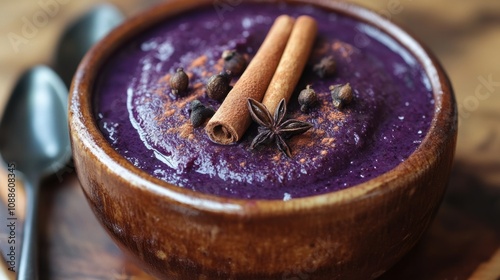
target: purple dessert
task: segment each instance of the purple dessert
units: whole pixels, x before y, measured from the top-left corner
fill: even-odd
[[[154,176],[173,184],[200,192],[227,197],[250,199],[278,199],[285,200],[337,191],[364,182],[392,169],[407,158],[418,146],[428,130],[434,109],[434,102],[429,80],[416,58],[391,37],[371,26],[351,18],[308,5],[272,4],[248,4],[238,5],[233,11],[224,13],[223,18],[212,8],[198,9],[169,19],[125,45],[106,62],[101,72],[95,96],[95,114],[99,128],[115,150],[136,166]],[[193,128],[189,120],[189,103],[197,99],[216,110],[221,104],[207,97],[205,86],[209,77],[222,71],[221,54],[226,50],[235,49],[252,57],[260,46],[275,18],[282,14],[294,16],[309,15],[316,19],[319,30],[312,54],[288,107],[288,117],[312,123],[314,128],[289,140],[292,157],[287,159],[273,145],[251,150],[250,143],[257,134],[257,125],[251,126],[241,141],[234,145],[224,146],[211,142],[202,127]],[[334,108],[329,86],[333,85],[350,83],[353,90],[353,101],[341,110]],[[168,80],[182,66],[190,78],[190,86],[185,96],[174,96]],[[298,93],[310,83],[318,95],[319,104],[307,113],[301,112],[297,99]],[[315,64],[330,55],[334,57],[337,71],[333,76],[320,78],[313,70]]]

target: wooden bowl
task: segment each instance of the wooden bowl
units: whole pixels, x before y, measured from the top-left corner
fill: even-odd
[[[315,4],[369,23],[395,38],[419,60],[430,78],[435,100],[435,112],[429,132],[417,150],[406,160],[390,171],[365,183],[341,191],[287,201],[230,199],[195,192],[166,183],[138,169],[111,148],[97,127],[92,108],[92,94],[99,70],[108,57],[123,44],[138,34],[171,16],[201,5],[213,5],[213,0],[194,1],[182,0],[167,2],[128,21],[109,35],[88,53],[79,67],[72,86],[69,113],[72,145],[77,172],[84,192],[96,216],[118,245],[135,258],[147,272],[164,279],[307,279],[365,279],[379,277],[415,245],[432,220],[445,192],[454,153],[457,131],[456,105],[449,81],[436,59],[412,37],[388,20],[366,9],[346,3],[316,0],[293,1]]]

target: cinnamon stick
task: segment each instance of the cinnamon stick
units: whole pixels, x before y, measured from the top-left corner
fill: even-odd
[[[247,106],[248,97],[256,100],[261,101],[277,68],[286,46],[294,24],[294,19],[286,15],[282,15],[277,18],[274,23],[258,51],[247,67],[247,68],[219,108],[215,114],[207,124],[206,128],[206,132],[212,141],[218,143],[227,145],[238,141],[246,131],[251,122],[251,118]]]
[[[311,16],[299,16],[296,21],[288,42],[282,57],[275,73],[265,94],[262,102],[272,114],[274,111],[283,97],[288,102],[301,76],[313,46],[317,32],[317,23]]]

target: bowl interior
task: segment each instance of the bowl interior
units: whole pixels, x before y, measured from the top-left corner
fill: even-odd
[[[129,20],[111,33],[88,53],[80,65],[72,85],[71,96],[72,129],[87,144],[91,151],[101,161],[105,162],[109,169],[131,182],[154,193],[200,209],[229,213],[256,212],[254,206],[258,205],[259,213],[272,213],[276,214],[318,208],[334,204],[347,204],[353,201],[392,191],[390,187],[398,187],[388,182],[417,176],[423,170],[414,168],[435,160],[436,155],[440,154],[443,145],[456,135],[456,111],[451,86],[442,68],[432,54],[415,39],[398,26],[381,16],[371,11],[348,3],[317,0],[287,1],[295,3],[311,3],[370,24],[392,37],[416,57],[427,73],[434,93],[435,105],[434,114],[430,128],[425,138],[415,152],[406,160],[390,171],[364,183],[331,193],[295,199],[285,202],[278,200],[249,200],[226,198],[201,193],[178,187],[156,178],[137,168],[116,152],[104,138],[94,122],[92,95],[99,70],[108,57],[123,44],[128,42],[143,31],[160,23],[170,16],[204,5],[212,8],[212,1],[204,0],[202,1],[178,1],[168,2],[134,18]]]

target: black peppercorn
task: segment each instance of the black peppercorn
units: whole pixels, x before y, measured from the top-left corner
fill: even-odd
[[[336,68],[336,63],[332,55],[327,57],[323,58],[318,64],[314,65],[313,70],[320,78],[323,78],[331,76],[335,74]]]
[[[227,72],[221,72],[220,74],[214,75],[209,79],[206,86],[207,94],[209,98],[222,102],[227,95],[231,89],[230,83],[231,81],[231,75]]]
[[[307,85],[306,88],[299,93],[298,100],[300,106],[300,110],[305,113],[306,113],[313,107],[317,104],[317,96],[316,92],[312,89],[310,85]]]
[[[350,103],[351,103],[353,98],[352,89],[349,83],[348,83],[344,85],[333,85],[329,87],[332,96],[333,102],[333,104],[336,108],[341,109]]]
[[[241,54],[235,50],[227,50],[223,52],[222,57],[224,61],[224,69],[228,71],[233,75],[237,76],[241,75],[244,71],[247,65],[247,60],[244,55]]]
[[[204,105],[198,100],[195,100],[190,103],[190,120],[194,128],[199,127],[209,118],[213,116],[215,112],[212,108],[207,107]]]
[[[189,85],[189,78],[185,72],[184,72],[182,67],[178,67],[176,71],[171,77],[170,81],[170,85],[173,93],[176,95],[180,95],[185,94],[187,90]]]

